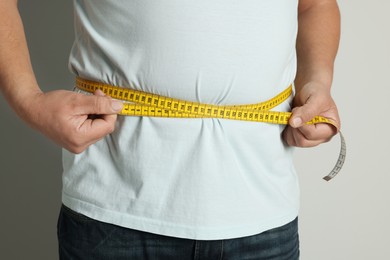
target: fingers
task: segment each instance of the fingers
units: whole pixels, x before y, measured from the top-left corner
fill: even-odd
[[[37,97],[35,104],[32,108],[34,114],[40,116],[30,119],[32,124],[46,136],[62,147],[74,153],[81,153],[90,145],[96,142],[114,131],[118,112],[122,110],[122,102],[113,100],[109,97],[105,96],[101,91],[96,91],[94,96],[88,96],[70,91],[57,90],[46,93]]]
[[[330,125],[326,124],[318,124],[316,125],[305,125],[298,128],[294,128],[290,126],[287,126],[283,133],[283,138],[287,144],[291,146],[302,147],[313,147],[326,142],[330,141],[331,139],[337,132],[336,128]]]
[[[302,106],[298,107],[295,107],[292,111],[292,116],[289,121],[290,126],[294,128],[296,128],[300,127],[313,118],[317,115],[319,114],[318,107],[319,109],[318,105],[313,104],[308,101],[307,102],[307,103]]]
[[[289,121],[289,124],[283,132],[283,137],[287,144],[300,147],[312,147],[328,141],[337,133],[340,126],[340,120],[336,105],[330,94],[330,90],[329,86],[321,83],[322,82],[311,81],[299,87],[294,98],[294,108],[292,111],[292,115]],[[322,116],[334,122],[335,126],[323,123],[312,125],[307,125],[306,123],[312,120],[316,116]]]
[[[84,143],[80,143],[79,146],[80,152],[87,148],[90,145],[98,141],[107,135],[111,134],[114,130],[117,117],[117,115],[104,115],[99,118],[93,119],[89,119],[85,120],[79,128],[78,131],[82,141],[83,139]]]
[[[119,100],[115,100],[107,96],[105,96],[103,92],[97,89],[93,96],[81,95],[78,100],[74,101],[77,103],[77,109],[80,114],[95,114],[102,115],[117,114],[121,111],[123,107],[123,103]]]
[[[64,124],[63,129],[61,132],[65,133],[63,137],[61,142],[63,147],[69,151],[77,154],[82,152],[90,146],[100,140],[114,131],[117,118],[116,114],[112,115],[101,115],[98,117],[91,118],[85,115],[83,116],[76,116],[72,118],[69,122]],[[66,131],[63,130],[67,129]]]
[[[111,99],[111,98],[106,96],[101,90],[96,90],[93,96],[88,96],[95,99],[89,99],[80,105],[85,114],[86,113],[90,114],[82,120],[78,128],[79,137],[79,141],[75,143],[73,148],[73,152],[78,153],[84,151],[87,147],[103,138],[105,136],[112,133],[114,131],[117,118],[117,113],[121,111],[123,105],[120,101]]]

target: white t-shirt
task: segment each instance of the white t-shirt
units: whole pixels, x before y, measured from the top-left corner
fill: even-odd
[[[282,142],[281,135],[284,126],[261,123],[206,118],[202,119],[182,119],[120,116],[114,132],[78,155],[63,151],[63,203],[72,209],[98,220],[138,230],[171,236],[194,239],[225,239],[252,235],[288,223],[297,216],[299,205],[299,186],[292,160],[292,150]],[[297,0],[74,0],[76,39],[70,55],[70,67],[73,73],[83,78],[186,100],[223,105],[257,103],[271,98],[292,84],[296,71]],[[284,111],[290,110],[290,100],[278,106],[275,110]]]

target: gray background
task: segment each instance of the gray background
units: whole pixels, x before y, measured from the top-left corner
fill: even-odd
[[[295,159],[301,182],[302,202],[300,222],[302,260],[376,260],[389,259],[390,207],[390,172],[388,148],[390,144],[388,111],[390,111],[390,86],[388,78],[390,74],[390,2],[386,0],[361,0],[339,1],[342,14],[342,41],[336,65],[336,72],[333,89],[334,98],[338,104],[343,124],[342,128],[348,144],[347,162],[339,176],[328,184],[321,179],[333,165],[336,160],[339,147],[338,136],[331,142],[312,149],[297,149]],[[30,129],[15,116],[0,96],[0,259],[57,259],[56,223],[60,202],[61,176],[61,150],[38,133]],[[40,85],[46,91],[71,87],[74,81],[67,69],[68,54],[73,40],[72,15],[72,1],[44,0],[20,1],[20,8],[24,22],[34,67]]]

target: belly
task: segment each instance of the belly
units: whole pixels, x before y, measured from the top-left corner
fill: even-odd
[[[128,1],[100,1],[78,1],[78,19],[79,36],[72,53],[85,53],[81,55],[74,55],[73,68],[79,75],[88,70],[88,75],[112,84],[127,85],[140,90],[193,101],[217,104],[241,104],[258,102],[269,98],[291,83],[295,72],[295,41],[297,24],[296,17],[296,1],[286,0],[260,1],[255,0],[233,1],[186,1],[180,0],[164,1],[160,0]],[[86,63],[90,66],[79,66]]]

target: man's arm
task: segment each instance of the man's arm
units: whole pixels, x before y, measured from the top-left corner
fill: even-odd
[[[338,48],[340,35],[340,15],[338,6],[336,0],[300,0],[298,8],[298,19],[299,25],[297,43],[298,68],[295,83],[296,94],[293,104],[293,115],[289,122],[290,124],[284,131],[283,136],[288,145],[303,147],[308,147],[317,145],[330,140],[336,134],[338,129],[326,124],[308,125],[303,124],[311,119],[315,116],[320,115],[334,120],[340,129],[340,121],[336,105],[331,96],[330,91],[333,78],[333,74],[334,62]]]
[[[17,0],[0,0],[0,90],[10,105],[22,119],[61,146],[73,152],[78,153],[83,151],[91,144],[113,131],[116,119],[116,114],[121,110],[122,104],[104,96],[102,92],[96,92],[94,96],[89,96],[61,90],[43,93],[39,87],[33,71],[31,63],[22,22],[18,11]],[[100,114],[99,118],[89,119],[88,114]]]

